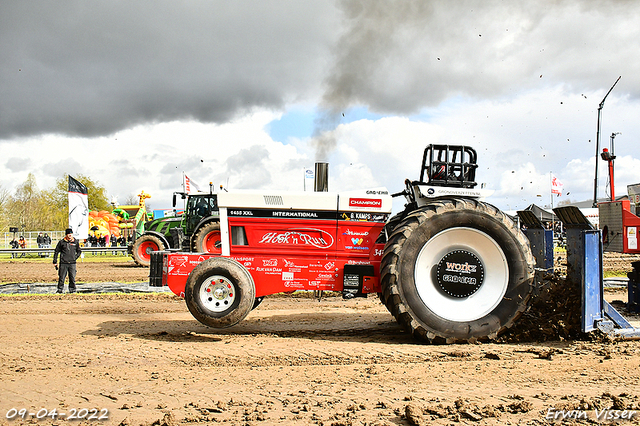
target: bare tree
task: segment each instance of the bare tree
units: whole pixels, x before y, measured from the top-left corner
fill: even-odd
[[[10,198],[10,192],[0,184],[0,229],[4,230],[10,226],[8,220],[7,212],[7,208]]]
[[[139,203],[139,197],[133,194],[129,194],[125,199],[123,205],[138,205]]]

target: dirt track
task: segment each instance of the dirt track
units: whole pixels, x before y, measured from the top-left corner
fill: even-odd
[[[70,413],[70,409],[108,409],[110,424],[190,424],[195,421],[227,421],[231,424],[312,424],[335,425],[368,424],[450,424],[454,421],[483,424],[542,424],[549,409],[605,408],[610,407],[640,409],[640,345],[636,342],[569,342],[435,346],[418,345],[399,328],[383,306],[374,298],[345,302],[336,297],[319,302],[308,298],[268,297],[243,323],[223,332],[213,331],[195,322],[180,299],[165,295],[67,295],[0,297],[1,343],[0,396],[3,423],[11,407]],[[51,418],[33,423],[51,424]]]
[[[412,424],[546,424],[550,410],[586,409],[584,424],[595,420],[595,409],[640,409],[640,342],[567,341],[435,346],[416,344],[398,325],[375,297],[346,302],[336,296],[319,301],[309,298],[269,297],[240,324],[222,332],[208,329],[192,319],[182,299],[167,295],[32,295],[0,298],[0,424],[76,424],[185,425],[200,422],[239,424],[403,425]],[[108,409],[109,420],[77,422],[61,418],[6,420],[11,408],[26,408],[28,413],[54,409],[67,415],[77,409]],[[640,424],[638,413],[631,423]]]
[[[126,283],[148,281],[149,269],[136,266],[130,257],[117,262],[95,262],[85,261],[77,263],[77,283],[108,282],[115,282]],[[24,260],[19,258],[8,262],[0,262],[0,283],[15,283],[56,282],[58,275],[50,259],[44,259],[36,261],[30,260]]]

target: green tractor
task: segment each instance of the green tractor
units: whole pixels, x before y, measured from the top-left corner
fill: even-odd
[[[173,197],[173,207],[175,212],[177,196],[187,200],[184,213],[171,217],[158,218],[144,223],[143,229],[137,231],[135,240],[127,249],[137,264],[143,266],[149,266],[152,251],[171,250],[191,252],[221,253],[219,216],[217,202],[217,196],[210,188],[210,192],[189,194],[182,192],[174,192]]]

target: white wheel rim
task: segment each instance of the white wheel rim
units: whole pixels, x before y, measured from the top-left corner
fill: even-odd
[[[231,307],[236,297],[236,289],[232,282],[223,276],[216,275],[207,278],[200,287],[199,296],[203,306],[213,312],[222,312]]]
[[[489,313],[500,303],[508,287],[509,271],[508,264],[504,253],[498,244],[484,232],[471,228],[460,227],[447,229],[437,234],[429,240],[422,248],[416,259],[414,275],[417,292],[423,303],[435,314],[447,320],[462,322],[476,320],[483,317]],[[432,271],[444,256],[455,250],[461,250],[469,252],[479,258],[484,270],[484,279],[479,289],[469,296],[462,298],[451,297],[443,292],[432,277],[436,275]]]

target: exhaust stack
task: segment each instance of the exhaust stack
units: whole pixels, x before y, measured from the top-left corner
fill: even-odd
[[[315,169],[314,192],[328,192],[328,170],[329,164],[325,162],[316,162],[315,165]]]

